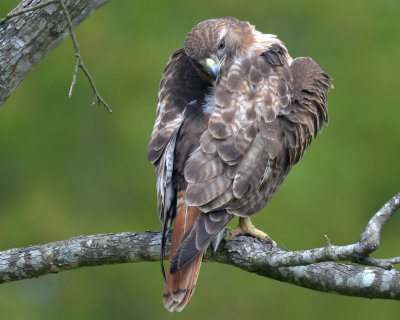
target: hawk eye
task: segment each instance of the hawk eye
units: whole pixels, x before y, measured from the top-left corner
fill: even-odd
[[[225,41],[223,38],[218,45],[218,50],[223,50],[225,47]]]

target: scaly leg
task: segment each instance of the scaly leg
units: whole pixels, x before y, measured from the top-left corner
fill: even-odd
[[[247,234],[264,241],[265,242],[271,242],[274,247],[278,246],[277,245],[268,235],[262,231],[257,229],[251,222],[250,218],[249,217],[243,218],[244,217],[239,217],[239,226],[233,229],[231,228],[226,228],[227,232],[227,236],[223,239],[226,241],[232,240],[235,236],[242,234]]]

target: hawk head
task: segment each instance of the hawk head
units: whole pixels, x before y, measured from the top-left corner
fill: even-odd
[[[255,30],[254,26],[247,22],[241,21],[232,17],[226,17],[228,18],[212,19],[204,21],[196,25],[188,34],[185,39],[184,48],[185,52],[192,60],[200,72],[211,81],[217,79],[220,70],[226,60],[234,57],[240,52],[251,49],[256,49],[262,46],[265,51],[271,43],[280,41],[273,35],[264,35]]]
[[[237,51],[243,48],[247,41],[252,38],[252,28],[249,23],[240,21],[232,17],[216,19],[207,20],[200,23],[191,30],[186,37],[184,47],[185,52],[193,61],[198,68],[216,80],[220,69],[225,59],[233,57]]]

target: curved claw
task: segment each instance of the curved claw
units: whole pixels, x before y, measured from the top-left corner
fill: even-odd
[[[260,230],[255,227],[251,222],[250,218],[246,217],[246,218],[239,217],[239,223],[238,227],[231,229],[233,228],[226,228],[227,232],[227,236],[223,237],[225,241],[229,241],[231,240],[238,235],[243,234],[245,234],[250,235],[263,241],[271,243],[273,247],[277,247],[277,245],[267,234]]]

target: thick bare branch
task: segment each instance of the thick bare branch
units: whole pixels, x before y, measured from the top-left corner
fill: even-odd
[[[153,261],[159,260],[161,233],[154,231],[139,233],[132,233],[128,232],[116,234],[103,234],[88,236],[81,236],[62,241],[16,249],[0,252],[0,283],[19,280],[36,277],[50,273],[56,273],[65,270],[74,269],[85,266],[90,266],[130,262]]]
[[[41,1],[23,0],[11,13],[7,15],[5,21],[0,21],[0,106],[4,103],[13,91],[35,65],[39,61],[49,52],[69,33],[68,24],[65,14],[60,9],[59,0],[53,1]],[[68,11],[73,28],[90,15],[91,13],[109,0],[63,0]],[[83,70],[91,83],[97,102],[102,100],[93,86],[90,76]]]
[[[375,230],[376,234],[380,234],[382,227],[400,206],[400,192],[379,210],[370,221],[359,242],[353,245],[341,246],[329,245],[325,248],[300,251],[287,251],[248,236],[239,236],[228,242],[223,241],[216,252],[208,250],[205,256],[205,260],[229,264],[254,273],[274,279],[291,283],[319,291],[334,292],[346,295],[374,298],[400,299],[400,271],[391,269],[393,263],[399,263],[400,258],[382,259],[375,259],[367,256],[372,250],[358,250],[364,246],[363,235],[370,230]],[[0,252],[0,283],[19,280],[81,267],[120,263],[148,261],[158,261],[161,242],[161,231],[147,231],[142,233],[132,233],[106,234],[78,237],[63,241]],[[331,262],[339,259],[355,261],[364,264],[377,266],[380,268],[373,268],[362,266]],[[377,243],[366,244],[375,250],[379,244],[379,237],[373,237]],[[171,242],[169,237],[167,244],[168,248]],[[360,252],[367,255],[362,256]]]
[[[371,298],[393,299],[400,300],[400,271],[394,269],[388,270],[335,262],[323,262],[297,266],[287,267],[268,267],[269,263],[263,258],[266,256],[275,257],[287,253],[278,249],[271,249],[271,246],[251,237],[240,236],[228,242],[223,243],[223,247],[214,254],[210,252],[210,260],[229,264],[259,275],[273,279],[294,284],[303,287],[318,291],[336,293],[344,295]],[[295,255],[299,252],[293,252]]]
[[[264,257],[282,254],[286,252],[253,238],[246,236],[240,236],[228,242],[222,242],[216,253],[210,250],[206,253],[205,260],[233,265],[250,272],[281,281],[288,282],[315,290],[329,292],[335,292],[340,294],[372,298],[400,299],[400,271],[365,267],[340,263],[325,262],[304,266],[271,268],[266,265]],[[107,234],[88,236],[82,236],[63,241],[0,252],[0,283],[37,277],[46,274],[88,266],[133,262],[152,261],[158,261],[159,257],[161,238],[161,232],[155,231],[149,231],[141,233],[131,233]],[[168,238],[168,247],[171,242]]]

